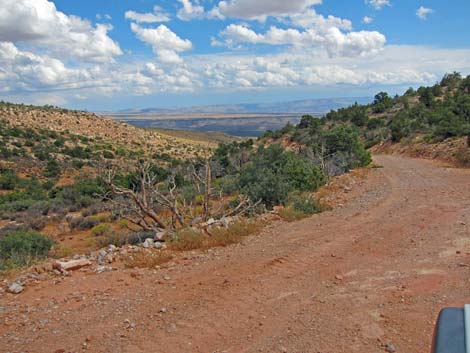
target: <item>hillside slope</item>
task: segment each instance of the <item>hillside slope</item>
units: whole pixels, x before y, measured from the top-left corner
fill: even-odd
[[[55,239],[55,256],[62,256],[97,248],[98,244],[91,228],[98,226],[107,231],[123,234],[127,227],[117,226],[117,220],[111,217],[111,207],[107,201],[107,190],[103,178],[105,170],[114,168],[122,173],[122,178],[132,179],[132,171],[141,159],[150,159],[159,171],[170,166],[183,164],[205,154],[209,146],[216,146],[213,141],[194,141],[149,130],[144,130],[85,112],[67,110],[48,106],[42,107],[13,104],[0,102],[0,240],[15,232],[36,231]],[[3,262],[5,256],[0,247],[0,271],[9,265]]]
[[[144,148],[164,148],[182,156],[191,156],[192,154],[184,144],[198,145],[199,144],[190,140],[166,135],[155,131],[142,129],[120,122],[88,112],[70,110],[49,106],[40,107],[0,102],[0,120],[10,126],[29,129],[54,131],[63,134],[81,136],[90,139],[95,139],[111,143]]]
[[[289,125],[279,131],[266,133],[265,138],[275,141],[280,141],[295,148],[312,150],[316,158],[323,158],[328,156],[328,151],[322,150],[323,146],[328,143],[328,137],[320,132],[327,131],[332,127],[340,125],[360,135],[366,146],[376,152],[399,152],[419,157],[436,158],[452,162],[461,166],[470,166],[470,76],[463,79],[459,73],[445,75],[439,84],[429,87],[421,87],[417,90],[410,89],[402,96],[390,97],[386,92],[381,92],[376,95],[373,103],[365,105],[355,104],[347,108],[332,111],[320,120],[308,115],[303,117],[299,125],[295,126]],[[345,145],[345,134],[336,136],[337,143]]]

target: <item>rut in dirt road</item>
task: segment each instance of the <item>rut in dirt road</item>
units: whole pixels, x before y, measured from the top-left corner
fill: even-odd
[[[429,352],[435,318],[441,307],[470,303],[470,171],[444,167],[432,162],[380,155],[375,161],[384,168],[371,170],[365,182],[352,190],[351,201],[341,208],[295,223],[275,223],[259,236],[246,239],[243,244],[213,251],[211,256],[180,263],[164,272],[170,276],[163,280],[161,271],[146,270],[136,275],[131,271],[86,275],[76,274],[61,283],[39,286],[21,296],[0,301],[0,308],[16,308],[17,321],[9,320],[8,312],[0,315],[4,323],[0,328],[0,351],[53,352],[208,352],[380,352],[392,349],[407,353]],[[81,293],[80,300],[64,300],[77,291]]]

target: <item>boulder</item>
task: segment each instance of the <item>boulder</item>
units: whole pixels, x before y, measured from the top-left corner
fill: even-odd
[[[149,248],[153,248],[154,246],[154,240],[150,238],[146,238],[142,245],[142,246],[147,249]]]
[[[155,240],[160,241],[164,240],[167,234],[166,232],[162,231],[158,232],[156,232],[155,235]]]
[[[14,294],[18,294],[22,292],[23,292],[24,288],[21,284],[17,282],[14,282],[10,284],[7,289],[7,292]]]
[[[87,259],[79,259],[77,260],[73,260],[65,262],[58,261],[57,264],[61,271],[74,271],[82,268],[91,265],[91,261]]]

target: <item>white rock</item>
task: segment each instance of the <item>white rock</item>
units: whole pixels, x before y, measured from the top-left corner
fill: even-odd
[[[154,245],[155,248],[158,249],[162,249],[163,247],[162,243],[160,242],[155,242]]]
[[[80,259],[78,260],[74,260],[66,262],[57,262],[57,263],[62,271],[72,271],[77,270],[84,267],[92,265],[90,261],[86,259]]]
[[[165,238],[166,234],[165,232],[157,232],[155,235],[155,239],[159,240],[163,240]]]
[[[154,247],[154,240],[150,238],[147,238],[142,245],[143,247],[147,249],[150,248]]]
[[[7,291],[10,293],[17,294],[21,293],[24,289],[24,287],[20,284],[16,282],[13,282],[8,286]]]
[[[96,268],[96,272],[99,273],[105,272],[107,271],[111,271],[115,270],[115,268],[108,266],[99,266]]]

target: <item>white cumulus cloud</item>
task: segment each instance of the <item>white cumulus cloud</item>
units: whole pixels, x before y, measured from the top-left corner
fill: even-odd
[[[139,40],[151,46],[154,52],[157,56],[160,62],[168,64],[177,64],[182,63],[182,59],[178,54],[192,49],[192,44],[190,40],[180,38],[180,37],[163,24],[156,28],[144,28],[135,23],[131,23],[131,28]]]
[[[293,28],[283,29],[273,26],[268,31],[263,34],[257,33],[246,26],[231,24],[223,31],[220,34],[227,46],[234,47],[242,43],[280,45],[288,45],[306,47],[319,47],[324,49],[331,57],[338,56],[356,56],[374,53],[382,49],[385,44],[386,40],[385,36],[378,32],[374,31],[365,31],[344,33],[336,27],[332,26],[318,30],[313,28],[302,31]]]
[[[113,60],[114,56],[123,55],[119,45],[107,35],[113,26],[106,24],[99,24],[94,26],[88,21],[75,16],[69,16],[57,10],[53,2],[46,0],[2,0],[0,11],[0,41],[15,43],[24,42],[39,46],[52,53],[65,57],[72,57],[79,60],[102,62]]]
[[[186,21],[194,19],[199,19],[204,18],[205,14],[204,7],[200,5],[199,6],[198,0],[194,4],[189,0],[178,0],[182,5],[182,7],[178,10],[177,15],[178,18],[182,20]]]
[[[140,13],[130,10],[125,12],[125,18],[131,20],[135,21],[138,23],[151,23],[166,22],[170,21],[170,15],[159,6],[155,5],[153,9],[153,13]]]
[[[23,51],[17,48],[13,43],[7,42],[0,42],[0,72],[2,82],[2,91],[9,91],[18,90],[33,91],[42,88],[54,87],[56,89],[71,89],[76,88],[93,78],[86,69],[75,69],[67,68],[62,61],[46,55],[41,56],[28,51]]]
[[[302,12],[310,6],[321,4],[323,0],[258,0],[254,1],[250,0],[228,0],[224,1],[220,1],[213,11],[217,14],[227,17],[232,17],[253,20],[264,20],[269,16],[277,16],[281,17]]]
[[[294,14],[289,16],[289,19],[292,24],[298,27],[307,28],[313,28],[318,31],[325,31],[332,27],[335,27],[344,30],[352,30],[352,22],[349,20],[340,18],[330,15],[326,17],[322,15],[316,13],[315,9],[308,9],[302,12]]]
[[[377,10],[381,10],[382,8],[386,6],[390,6],[390,0],[365,0],[366,4],[369,4]]]

